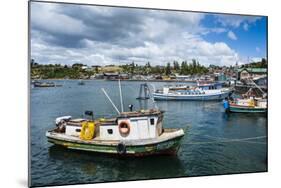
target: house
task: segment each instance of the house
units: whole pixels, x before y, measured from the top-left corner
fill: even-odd
[[[120,79],[119,78],[119,73],[103,73],[105,79],[112,80]]]
[[[190,79],[192,77],[189,75],[180,75],[176,74],[175,76],[177,80],[182,80],[182,81]]]
[[[238,69],[238,79],[240,80],[247,79],[251,79],[255,77],[264,76],[262,75],[267,75],[267,68],[240,68],[242,69]]]

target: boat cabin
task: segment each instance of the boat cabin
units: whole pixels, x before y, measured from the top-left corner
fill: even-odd
[[[198,84],[198,87],[203,90],[211,90],[218,89],[222,89],[222,83],[210,83],[206,84]]]
[[[92,139],[103,140],[132,140],[147,139],[156,138],[162,134],[163,129],[162,124],[163,116],[163,112],[158,110],[140,110],[142,111],[126,112],[122,112],[118,117],[110,119],[102,119],[93,121],[94,127],[94,133]],[[67,135],[72,136],[81,137],[81,132],[83,128],[83,123],[88,122],[88,120],[84,119],[71,119],[63,123],[66,130],[61,130]]]
[[[131,140],[142,139],[157,138],[162,132],[162,123],[163,113],[159,111],[154,111],[156,112],[151,113],[151,111],[141,111],[139,112],[125,112],[120,115],[114,122],[110,122],[103,121],[99,126],[99,131],[100,139],[105,140]]]

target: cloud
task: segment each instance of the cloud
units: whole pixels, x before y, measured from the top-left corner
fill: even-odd
[[[246,31],[248,31],[249,27],[249,24],[248,23],[244,23],[243,25],[243,29]]]
[[[206,41],[203,36],[209,33],[227,33],[232,40],[237,40],[235,34],[227,29],[222,27],[207,28],[202,25],[202,21],[207,15],[203,13],[193,13],[185,12],[136,9],[103,7],[47,3],[32,2],[31,11],[31,57],[40,63],[58,63],[65,64],[82,63],[90,65],[123,64],[134,61],[139,64],[144,64],[149,61],[153,64],[163,65],[170,61],[176,60],[180,61],[187,60],[196,59],[201,63],[205,65],[213,64],[222,65],[232,65],[240,58],[238,53],[226,43],[221,41],[215,42]]]
[[[258,47],[256,47],[256,52],[260,52],[260,48]]]
[[[255,23],[258,20],[262,18],[263,17],[253,16],[247,16],[229,15],[217,15],[216,18],[217,18],[217,22],[221,24],[222,26],[226,27],[231,26],[229,27],[237,28],[241,26],[239,25],[246,24],[244,23],[248,24],[248,26],[244,26],[248,28],[249,24]]]
[[[227,33],[227,35],[228,37],[233,40],[237,40],[237,37],[234,32],[230,31]]]

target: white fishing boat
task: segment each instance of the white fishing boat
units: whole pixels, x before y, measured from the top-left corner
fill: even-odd
[[[129,106],[130,110],[127,112],[123,112],[123,107],[121,91],[121,85],[120,87],[121,113],[103,88],[102,90],[118,114],[116,117],[104,119],[105,118],[94,119],[92,111],[86,111],[85,114],[91,116],[91,119],[79,118],[73,118],[70,116],[64,116],[56,119],[56,128],[46,132],[46,136],[49,142],[58,145],[71,149],[89,151],[100,153],[112,154],[124,156],[141,156],[161,154],[176,154],[180,146],[181,139],[184,135],[183,129],[179,128],[163,128],[163,118],[164,112],[156,109],[133,111],[133,105]]]
[[[176,87],[171,87],[167,86],[163,87],[164,88],[160,90],[156,90],[153,94],[154,101],[155,100],[222,100],[227,97],[228,97],[232,94],[233,90],[232,88],[223,88],[221,83],[198,83],[197,86],[188,86],[184,87],[182,86],[178,88]]]

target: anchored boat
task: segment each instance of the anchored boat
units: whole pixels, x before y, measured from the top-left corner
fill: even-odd
[[[267,94],[257,85],[252,81],[253,84],[259,89],[262,94],[262,97],[257,97],[255,96],[253,88],[250,88],[246,93],[242,95],[242,98],[231,99],[227,98],[223,101],[223,104],[226,112],[230,112],[247,113],[266,113],[267,111],[267,97],[266,99]]]
[[[221,83],[216,83],[200,84],[198,83],[196,87],[187,86],[171,87],[168,86],[163,88],[162,90],[156,90],[153,94],[154,99],[157,100],[222,100],[227,97],[228,97],[232,94],[233,90],[230,88],[223,88]]]
[[[245,99],[241,99],[239,98],[231,101],[227,100],[224,101],[224,107],[226,111],[226,112],[230,112],[249,113],[266,113],[267,111],[267,99],[257,98],[250,97],[252,98]]]
[[[56,84],[53,82],[42,82],[36,81],[33,83],[34,87],[59,87],[63,85]]]
[[[85,85],[85,82],[83,80],[79,80],[78,85]]]
[[[46,136],[49,142],[71,149],[90,151],[99,153],[114,154],[124,156],[142,156],[160,154],[176,154],[180,146],[180,142],[184,134],[183,129],[171,128],[169,129],[163,128],[163,116],[164,112],[156,109],[133,111],[133,106],[130,105],[130,112],[123,112],[123,105],[121,105],[122,109],[122,113],[118,110],[108,95],[105,90],[102,90],[118,113],[118,116],[110,119],[94,119],[93,116],[93,112],[87,110],[85,114],[92,116],[92,119],[73,119],[69,116],[60,117],[56,119],[56,128],[46,132]],[[120,89],[120,97],[122,100],[121,93],[121,86]]]

